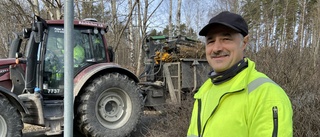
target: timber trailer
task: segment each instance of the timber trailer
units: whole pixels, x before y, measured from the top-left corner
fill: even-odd
[[[138,84],[140,85],[145,97],[145,107],[152,107],[156,109],[162,109],[164,104],[168,104],[181,105],[181,101],[186,93],[196,92],[199,88],[208,78],[208,74],[211,68],[207,62],[205,58],[205,52],[203,44],[199,41],[190,38],[185,36],[177,36],[171,37],[160,35],[162,36],[151,36],[146,39],[146,44],[143,48],[146,54],[144,60],[145,64],[145,68],[139,77],[141,82]]]

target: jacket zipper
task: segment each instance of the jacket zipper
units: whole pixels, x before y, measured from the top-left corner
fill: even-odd
[[[273,106],[272,110],[273,112],[273,121],[274,127],[272,137],[277,137],[278,131],[278,111],[277,106]]]
[[[245,89],[240,89],[242,90],[238,90],[233,92],[227,92],[222,95],[219,100],[219,102],[212,112],[209,118],[210,119],[211,116],[213,115],[217,108],[220,104],[221,99],[227,94],[238,92],[242,91]],[[203,128],[203,132],[202,130],[201,136],[199,135],[200,136],[198,137],[203,137],[204,132],[207,124],[209,120],[208,120],[205,122],[205,124]],[[200,121],[200,119],[197,120]]]
[[[201,137],[201,99],[196,100],[198,101],[198,115],[197,119],[198,123],[197,121],[198,134],[198,137]]]

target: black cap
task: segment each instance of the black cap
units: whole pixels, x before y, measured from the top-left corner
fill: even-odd
[[[219,24],[224,25],[233,29],[237,31],[243,35],[243,36],[247,36],[248,34],[248,26],[246,22],[243,18],[243,17],[237,14],[229,12],[230,11],[223,11],[214,17],[210,19],[209,23],[203,28],[202,29],[199,33],[200,36],[206,36],[209,30],[213,27],[214,27]]]

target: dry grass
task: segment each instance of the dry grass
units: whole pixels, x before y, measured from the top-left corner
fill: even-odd
[[[189,92],[185,97],[185,99],[181,101],[182,105],[180,106],[168,105],[164,106],[164,108],[161,114],[154,118],[151,124],[146,127],[147,131],[144,135],[144,137],[181,137],[186,136],[191,114],[193,102],[194,102],[193,97]]]
[[[248,54],[256,61],[257,65],[257,69],[265,73],[282,87],[287,93],[291,100],[292,105],[294,114],[293,119],[294,136],[299,137],[311,137],[320,136],[320,106],[317,104],[320,103],[320,95],[319,91],[320,87],[319,80],[320,76],[319,65],[319,58],[314,62],[313,57],[314,50],[307,48],[301,50],[294,48],[287,49],[281,53],[277,52],[274,48],[267,48],[256,54],[250,53]]]

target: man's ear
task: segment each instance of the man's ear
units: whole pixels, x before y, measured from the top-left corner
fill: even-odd
[[[244,37],[243,42],[243,48],[245,49],[249,41],[249,35],[248,35]]]

